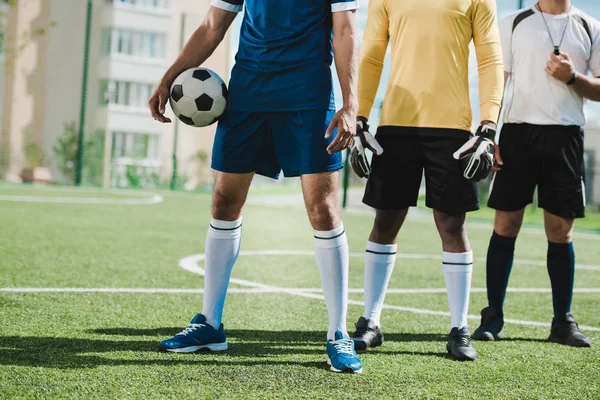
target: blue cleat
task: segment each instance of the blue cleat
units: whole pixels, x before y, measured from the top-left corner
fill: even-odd
[[[339,372],[362,373],[362,365],[354,348],[354,342],[349,338],[344,338],[340,331],[335,331],[335,340],[329,340],[327,343],[328,363],[332,372]]]
[[[192,353],[204,349],[212,351],[223,351],[228,349],[228,344],[226,340],[225,332],[222,323],[218,330],[207,324],[205,316],[201,314],[197,314],[191,321],[189,326],[181,332],[169,339],[160,342],[160,346],[161,350],[165,351],[183,353]]]

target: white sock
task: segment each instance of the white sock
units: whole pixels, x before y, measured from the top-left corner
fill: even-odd
[[[386,245],[368,241],[366,247],[366,253],[364,275],[364,299],[365,303],[363,317],[372,321],[376,326],[380,326],[380,317],[388,284],[393,270],[396,257],[397,244]]]
[[[463,253],[455,253],[443,252],[442,256],[443,268],[447,291],[448,300],[451,316],[451,327],[461,328],[467,325],[467,319],[473,262],[473,253],[471,251]]]
[[[206,317],[206,322],[217,330],[221,323],[225,299],[232,270],[239,254],[241,241],[242,222],[241,218],[235,221],[222,221],[211,218],[210,226],[207,234],[205,250],[205,257],[204,298],[202,310],[202,314]]]
[[[330,231],[314,231],[315,243],[315,251],[317,263],[320,273],[324,295],[329,317],[329,324],[327,336],[328,340],[334,340],[335,331],[341,331],[344,338],[349,338],[346,327],[346,320],[348,293],[348,287],[349,253],[347,241],[343,225],[340,226]]]

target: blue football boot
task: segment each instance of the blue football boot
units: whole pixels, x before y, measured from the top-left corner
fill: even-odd
[[[336,330],[335,335],[335,340],[329,340],[327,343],[328,363],[332,372],[339,372],[362,373],[362,365],[354,348],[354,342],[349,338],[344,338],[342,332]]]
[[[181,332],[169,339],[160,342],[160,346],[161,350],[165,351],[183,353],[192,353],[204,349],[212,351],[223,351],[228,349],[228,344],[226,340],[225,332],[222,323],[218,330],[207,324],[205,316],[201,314],[197,314],[191,321],[189,326]]]

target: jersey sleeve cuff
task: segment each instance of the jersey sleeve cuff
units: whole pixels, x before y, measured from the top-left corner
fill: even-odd
[[[368,99],[363,98],[363,99],[359,98],[359,108],[357,114],[359,116],[361,116],[368,119],[370,115],[371,109],[373,103],[372,99],[370,102]]]
[[[237,12],[235,13],[242,11],[243,7],[241,3],[242,3],[242,1],[238,1],[232,0],[228,1],[224,0],[211,0],[211,5],[224,10],[232,12]],[[238,3],[240,4],[235,4]]]
[[[481,121],[490,121],[494,122],[498,121],[500,110],[500,106],[495,104],[491,104],[487,103],[489,104],[483,104],[481,107]]]
[[[358,0],[354,1],[336,1],[334,0],[331,5],[331,9],[332,13],[337,12],[345,11],[356,10],[359,8]]]

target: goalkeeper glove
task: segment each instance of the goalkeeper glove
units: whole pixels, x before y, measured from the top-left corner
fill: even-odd
[[[463,175],[467,180],[477,182],[488,177],[494,163],[494,159],[495,145],[494,141],[496,133],[495,124],[484,124],[479,127],[475,135],[471,138],[453,154],[454,158],[459,161],[463,171]]]
[[[369,131],[369,127],[367,123],[367,119],[363,117],[357,117],[357,125],[356,134],[350,147],[350,157],[352,168],[359,177],[364,178],[368,178],[371,172],[371,167],[366,155],[365,150],[368,149],[376,155],[380,155],[383,154],[383,149]]]

